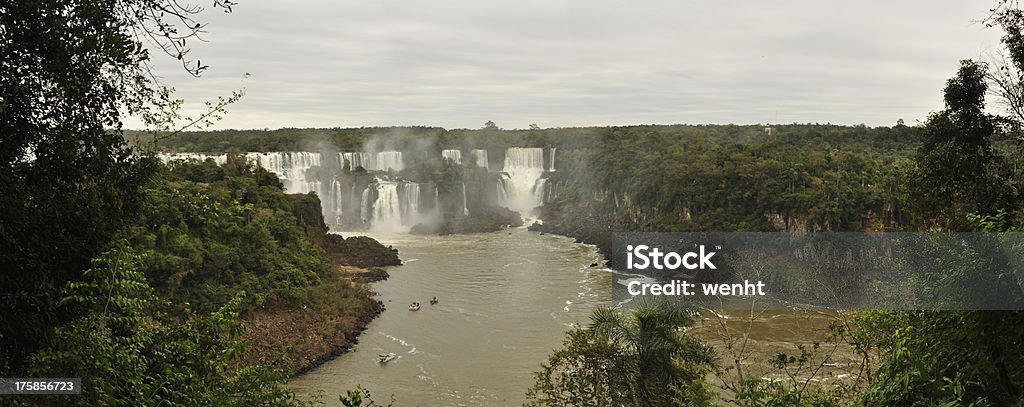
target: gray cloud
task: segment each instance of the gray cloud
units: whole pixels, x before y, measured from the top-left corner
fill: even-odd
[[[992,4],[960,1],[838,2],[649,1],[641,3],[618,1],[520,1],[514,2],[385,0],[368,2],[367,1],[242,2],[232,14],[209,12],[207,42],[194,44],[193,55],[212,67],[201,79],[188,78],[170,60],[158,60],[157,69],[192,106],[245,85],[248,93],[215,128],[342,127],[381,125],[435,125],[450,128],[479,127],[489,119],[506,128],[524,128],[532,122],[545,127],[649,123],[764,123],[769,121],[891,125],[900,117],[911,123],[942,107],[941,88],[963,58],[982,58],[999,50],[999,32],[976,22]],[[243,83],[240,78],[245,71],[253,75]]]

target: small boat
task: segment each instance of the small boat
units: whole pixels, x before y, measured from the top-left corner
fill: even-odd
[[[380,364],[384,364],[396,358],[397,357],[396,353],[391,352],[393,353],[382,353],[378,355],[378,361]]]
[[[410,311],[418,311],[420,308],[421,307],[419,303],[417,302],[410,305],[409,308]]]
[[[439,302],[436,297],[435,297],[431,299],[430,302],[431,305],[435,305]]]

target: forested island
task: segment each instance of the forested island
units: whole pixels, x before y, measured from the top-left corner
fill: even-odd
[[[642,125],[502,130],[491,121],[479,129],[387,127],[199,131],[176,128],[181,118],[167,88],[151,75],[146,39],[198,76],[206,67],[185,60],[185,41],[201,30],[191,10],[171,2],[76,2],[69,6],[33,1],[0,6],[0,242],[0,305],[0,378],[81,378],[81,394],[1,394],[0,403],[14,405],[312,405],[286,386],[289,379],[352,349],[361,333],[386,306],[368,284],[388,278],[386,267],[401,266],[400,251],[361,234],[374,232],[420,235],[493,234],[528,226],[531,232],[569,236],[609,257],[613,232],[993,232],[1022,232],[1024,194],[1021,131],[1024,14],[1011,2],[999,2],[985,21],[1004,30],[1009,59],[1005,67],[965,60],[944,86],[944,108],[917,125],[869,126],[807,123],[740,125]],[[585,321],[568,327],[563,344],[536,368],[526,405],[720,405],[766,406],[1019,405],[1024,397],[1024,314],[1019,310],[810,311],[826,319],[825,339],[793,344],[795,349],[766,356],[772,376],[745,373],[746,343],[727,316],[655,305],[626,311],[601,306]],[[969,279],[989,282],[997,294],[1024,301],[1019,272],[995,273],[980,248],[968,245],[924,247],[920,259],[941,266],[944,258],[971,258],[975,267],[909,278],[905,290],[950,292]],[[379,405],[387,393],[335,388],[328,405]],[[842,378],[824,378],[835,371],[837,348],[856,358]],[[990,90],[1011,108],[997,116],[985,109]],[[234,94],[188,125],[205,122],[241,96]],[[142,116],[150,131],[123,130],[126,115]],[[704,319],[719,323],[720,331],[697,326]],[[214,2],[229,11],[233,2]]]

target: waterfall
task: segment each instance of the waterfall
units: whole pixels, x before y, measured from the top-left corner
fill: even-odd
[[[320,198],[325,223],[333,230],[346,230],[370,228],[377,230],[400,231],[442,214],[442,205],[460,214],[457,200],[461,199],[461,216],[468,216],[468,190],[481,191],[475,183],[469,188],[464,180],[457,191],[451,191],[443,205],[440,201],[439,189],[434,180],[424,187],[420,184],[395,178],[394,174],[382,175],[367,186],[366,179],[338,171],[353,170],[361,167],[369,171],[400,171],[405,168],[402,151],[377,151],[373,152],[252,152],[242,154],[256,165],[274,173],[281,180],[286,193],[303,193],[315,192]],[[516,148],[507,148],[496,188],[497,203],[525,215],[554,198],[557,185],[548,182],[547,174],[555,169],[555,148]],[[463,151],[458,149],[442,149],[441,156],[460,164],[471,164],[486,169],[490,166],[487,149],[469,149],[464,162]],[[228,154],[183,153],[160,153],[159,158],[165,161],[184,159],[203,160],[212,159],[219,165],[226,163]],[[492,199],[488,197],[474,197],[474,202]],[[429,199],[433,191],[433,202]]]
[[[504,206],[525,215],[544,202],[538,198],[537,189],[543,189],[542,177],[545,171],[543,148],[509,148],[506,152],[504,166],[498,188],[499,202]]]
[[[481,167],[486,169],[489,168],[489,164],[488,159],[487,150],[481,149],[474,149],[470,151],[471,162],[474,162],[476,166]]]
[[[503,173],[499,176],[500,178],[497,184],[497,196],[499,202],[504,202],[508,201],[511,193],[510,189],[511,187],[511,179],[507,174]]]
[[[373,162],[367,167],[363,167],[368,170],[379,171],[389,171],[387,170],[401,171],[404,167],[402,157],[402,153],[398,151],[381,151],[376,153]]]
[[[364,225],[369,224],[371,214],[370,211],[371,207],[370,196],[371,190],[370,186],[367,186],[362,193],[360,205],[360,218]]]
[[[287,193],[306,193],[318,190],[316,180],[307,180],[306,171],[313,167],[321,164],[321,154],[314,152],[272,152],[270,153],[247,153],[246,157],[252,160],[259,166],[275,174],[281,179]]]
[[[419,222],[420,204],[420,187],[418,183],[410,182],[403,182],[399,184],[399,193],[402,225],[412,227]]]
[[[319,192],[317,193],[321,198],[321,205],[325,221],[331,229],[342,227],[343,204],[344,196],[341,183],[336,178],[332,178],[329,189],[326,194]]]
[[[362,167],[369,170],[367,167],[369,161],[367,152],[347,152],[345,153],[339,153],[341,162],[342,169],[354,170],[358,167]],[[349,163],[349,165],[346,169],[345,164],[346,159]]]
[[[533,193],[534,199],[542,205],[542,204],[546,202],[545,198],[546,190],[547,178],[539,178],[534,188]]]
[[[224,165],[227,161],[227,154],[222,154],[216,155],[200,153],[158,153],[158,158],[165,163],[176,160],[195,160],[201,162],[212,158],[217,165]],[[32,157],[34,160],[34,155]]]
[[[404,167],[402,152],[398,151],[380,151],[375,153],[359,152],[352,152],[338,153],[342,164],[342,168],[345,169],[344,163],[347,159],[349,163],[348,170],[354,170],[358,167],[362,167],[368,171],[389,171],[387,170],[401,171]]]
[[[371,230],[382,231],[402,231],[401,202],[398,193],[398,182],[390,181],[377,181],[376,186],[377,197],[373,203],[371,225]]]
[[[554,182],[549,185],[545,184],[545,198],[544,202],[546,203],[551,202],[558,198],[559,184],[556,182]]]
[[[452,160],[455,164],[462,165],[462,155],[460,150],[454,149],[446,149],[442,151],[442,155],[443,159]]]
[[[368,225],[371,230],[390,232],[407,232],[408,228],[420,222],[420,185],[414,182],[402,181],[390,181],[379,179],[369,185],[362,194],[361,215],[364,223]]]

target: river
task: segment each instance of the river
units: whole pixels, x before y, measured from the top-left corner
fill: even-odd
[[[306,400],[320,395],[328,405],[336,405],[338,395],[360,384],[372,392],[379,403],[393,394],[397,405],[447,406],[522,405],[527,390],[533,383],[533,374],[565,338],[565,331],[575,324],[586,324],[593,308],[610,302],[611,273],[590,264],[603,262],[594,247],[576,243],[569,238],[532,232],[519,228],[494,233],[440,236],[394,235],[370,235],[398,249],[405,265],[389,268],[390,278],[374,285],[387,309],[364,331],[357,346],[350,352],[292,379],[288,385]],[[384,365],[378,363],[376,354],[394,352],[399,357]],[[422,309],[413,313],[406,308],[412,301],[422,302]],[[428,301],[436,295],[440,303],[431,306]]]

